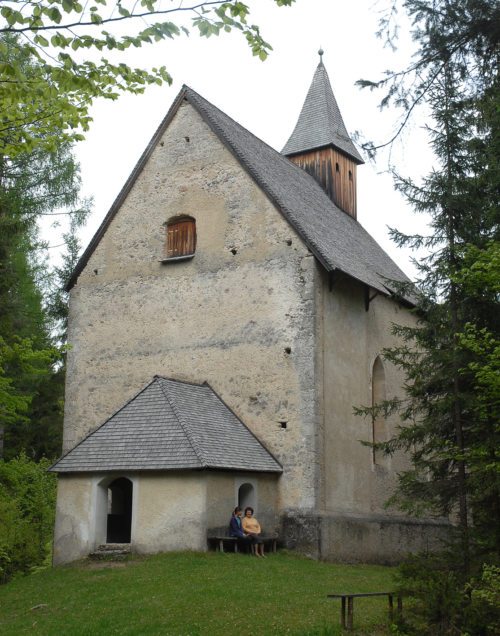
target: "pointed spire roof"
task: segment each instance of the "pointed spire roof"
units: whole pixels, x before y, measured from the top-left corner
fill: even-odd
[[[294,130],[282,151],[284,155],[292,155],[328,146],[333,146],[349,156],[356,164],[362,164],[364,161],[351,140],[344,123],[337,103],[333,93],[327,72],[322,60],[323,50],[319,49],[320,61],[318,65]]]

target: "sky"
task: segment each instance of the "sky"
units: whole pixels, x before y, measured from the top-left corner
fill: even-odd
[[[93,123],[85,141],[76,145],[76,156],[81,166],[82,194],[94,198],[93,214],[80,234],[82,248],[86,247],[183,84],[187,84],[270,145],[280,150],[292,132],[319,60],[318,48],[324,49],[323,60],[348,131],[378,142],[386,141],[391,135],[399,115],[396,111],[379,111],[378,104],[382,96],[357,88],[354,83],[360,78],[379,79],[386,68],[403,68],[411,55],[412,46],[404,16],[399,16],[402,32],[397,52],[390,51],[375,35],[380,13],[389,0],[359,0],[348,2],[333,0],[299,0],[291,7],[277,7],[272,0],[250,0],[251,22],[258,24],[265,39],[273,45],[273,51],[265,63],[253,56],[243,37],[237,32],[207,39],[199,37],[193,29],[190,36],[155,44],[118,58],[130,65],[147,67],[165,65],[173,78],[173,85],[149,88],[140,96],[123,95],[118,101],[98,100],[92,108]],[[358,220],[408,274],[413,275],[409,252],[397,248],[389,239],[387,226],[394,226],[406,232],[421,231],[423,220],[412,212],[394,190],[391,176],[387,172],[389,159],[401,173],[417,175],[428,172],[432,160],[419,122],[414,120],[390,154],[382,153],[375,164],[366,163],[358,168]]]

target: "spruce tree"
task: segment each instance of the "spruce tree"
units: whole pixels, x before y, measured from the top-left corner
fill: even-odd
[[[393,399],[363,412],[398,412],[403,423],[392,440],[379,446],[388,454],[402,448],[411,457],[411,467],[400,474],[399,487],[391,502],[410,512],[449,516],[456,523],[457,535],[452,559],[463,582],[478,564],[500,556],[500,486],[498,461],[500,385],[498,380],[500,344],[499,174],[500,88],[498,65],[500,58],[499,4],[477,0],[407,0],[403,3],[412,20],[418,50],[410,67],[399,73],[389,73],[381,82],[361,82],[365,87],[386,89],[384,104],[394,101],[403,108],[403,123],[420,103],[425,103],[430,113],[427,130],[437,165],[419,182],[396,175],[396,185],[417,213],[425,213],[430,220],[428,235],[407,236],[393,229],[393,237],[399,245],[425,249],[428,256],[416,262],[418,277],[415,289],[417,325],[413,328],[395,327],[394,331],[402,338],[402,346],[384,351],[384,357],[405,370],[405,399]]]

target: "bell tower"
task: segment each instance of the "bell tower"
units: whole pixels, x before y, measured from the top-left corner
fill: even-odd
[[[356,167],[364,162],[349,136],[333,93],[326,69],[321,58],[324,52],[319,50],[320,59],[296,125],[281,153],[305,170],[317,180],[337,207],[356,219]]]

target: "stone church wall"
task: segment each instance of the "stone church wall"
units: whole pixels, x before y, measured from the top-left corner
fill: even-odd
[[[354,415],[354,407],[371,406],[374,362],[384,348],[395,345],[396,341],[391,332],[391,323],[407,324],[414,319],[409,312],[387,297],[378,294],[370,303],[368,312],[365,308],[365,293],[362,285],[345,278],[339,279],[330,292],[325,281],[323,293],[324,320],[323,327],[324,379],[324,445],[323,449],[324,477],[322,500],[324,510],[345,515],[354,514],[388,514],[383,505],[395,485],[396,474],[404,465],[402,456],[384,457],[379,453],[375,456],[372,448],[363,445],[361,441],[373,442],[372,418]],[[387,398],[399,395],[405,378],[396,367],[382,360],[385,377],[385,393]],[[398,423],[398,418],[394,416],[385,423],[385,440],[390,437]]]
[[[71,291],[64,445],[66,450],[109,417],[156,374],[194,382],[207,381],[285,466],[277,504],[282,508],[314,509],[316,502],[316,480],[318,467],[316,393],[314,284],[319,274],[314,259],[291,227],[189,104],[182,104]],[[196,218],[197,246],[193,260],[162,264],[166,221],[182,213]]]
[[[317,314],[324,317],[318,330],[321,342],[318,360],[323,370],[323,421],[320,447],[322,469],[318,512],[308,519],[288,517],[283,520],[290,542],[305,551],[327,559],[355,562],[395,563],[409,552],[433,547],[448,527],[445,521],[415,520],[403,516],[399,510],[385,507],[388,498],[394,492],[397,482],[397,473],[407,467],[407,460],[401,453],[388,457],[361,443],[390,439],[400,422],[396,415],[378,422],[374,438],[374,424],[371,417],[361,417],[354,414],[354,407],[371,406],[373,398],[401,396],[404,377],[399,369],[380,358],[378,364],[383,369],[381,378],[374,378],[374,364],[383,349],[396,345],[395,336],[391,334],[391,324],[414,325],[415,319],[408,310],[387,297],[370,291],[371,301],[366,311],[364,286],[346,277],[338,276],[332,285],[325,275]],[[312,539],[302,540],[311,534]],[[374,382],[384,385],[375,387]]]

